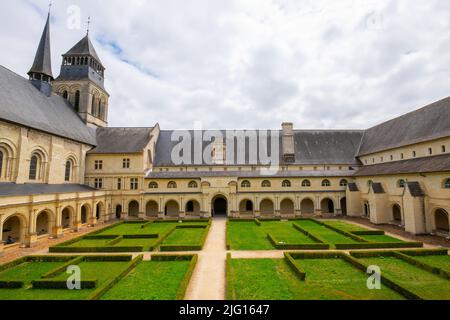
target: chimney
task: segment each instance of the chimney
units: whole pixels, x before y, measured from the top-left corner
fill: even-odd
[[[286,163],[295,163],[295,155],[294,134],[293,123],[283,123],[282,126],[282,145],[283,161]]]

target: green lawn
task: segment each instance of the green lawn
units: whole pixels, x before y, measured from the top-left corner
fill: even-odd
[[[177,292],[184,277],[188,269],[190,261],[171,261],[167,262],[151,261],[146,261],[141,263],[123,279],[103,296],[101,300],[172,300],[176,299]]]
[[[448,272],[450,272],[450,256],[448,255],[437,255],[433,256],[413,256],[414,259],[418,260],[434,267],[436,267]]]
[[[82,239],[67,246],[71,247],[75,247],[79,248],[86,247],[92,248],[90,247],[101,247],[106,246],[107,243],[113,240],[114,239]]]
[[[294,222],[305,230],[318,237],[322,239],[327,243],[331,244],[331,245],[335,244],[339,244],[358,243],[352,239],[330,229],[322,225],[311,220],[299,220]]]
[[[361,235],[363,236],[358,236],[370,242],[383,243],[396,243],[405,242],[401,240],[390,236],[384,235]]]
[[[144,238],[140,238],[142,239],[124,239],[117,243],[112,246],[119,247],[127,247],[142,246],[144,247],[144,251],[149,251],[151,246],[152,246],[156,243],[158,239],[154,238],[150,239]]]
[[[204,233],[208,230],[205,228],[177,228],[163,241],[162,245],[201,245],[202,240]]]
[[[20,289],[0,289],[0,300],[83,300],[88,298],[95,289],[81,290],[65,290],[59,289],[55,290],[51,289],[46,290],[40,289],[31,289],[31,281],[40,279],[43,274],[63,264],[64,263],[44,262],[29,262],[5,271],[0,274],[0,278],[5,279],[25,281],[25,287]],[[129,262],[83,262],[79,264],[81,271],[81,278],[89,280],[98,279],[98,287],[103,285],[107,281],[113,278],[125,269]],[[69,275],[62,273],[53,279],[65,280]]]
[[[269,233],[273,235],[278,241],[290,244],[307,244],[316,243],[314,240],[299,231],[293,227],[293,222],[289,221],[271,221],[267,222],[262,222],[261,228],[263,229],[266,234]]]
[[[386,287],[382,287],[382,290],[368,290],[366,286],[366,275],[340,259],[333,259],[305,260],[297,261],[307,272],[306,282],[300,281],[295,275],[284,259],[231,259],[231,270],[227,270],[228,280],[230,285],[229,292],[231,300],[314,300],[318,299],[329,300],[370,299],[390,299],[403,299],[400,295]]]
[[[231,250],[274,250],[273,246],[267,238],[267,234],[264,229],[260,227],[253,221],[228,221],[227,235],[228,241],[231,247]]]
[[[400,259],[393,257],[376,257],[372,258],[367,258],[357,259],[366,265],[371,265],[380,266],[382,273],[395,282],[419,296],[425,299],[436,300],[450,300],[450,281],[444,279],[436,275],[421,269]]]
[[[353,224],[351,224],[343,221],[333,220],[327,221],[325,222],[329,225],[342,230],[345,231],[350,232],[363,231],[367,231],[370,230]]]

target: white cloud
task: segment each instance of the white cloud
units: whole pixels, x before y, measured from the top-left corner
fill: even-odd
[[[52,7],[52,46],[54,73],[59,74],[60,56],[85,35],[85,30],[69,30],[66,25],[68,5],[80,5],[84,22],[90,14],[93,19],[91,35],[106,69],[106,86],[110,93],[110,126],[150,126],[159,121],[163,128],[192,128],[197,120],[206,128],[279,128],[281,121],[293,121],[297,128],[366,128],[449,95],[450,77],[450,3],[446,0],[339,0],[230,0],[152,1],[134,0],[125,2],[118,0],[59,0]],[[0,38],[3,45],[0,54],[0,63],[24,76],[32,62],[45,19],[47,0],[4,0],[0,13]]]

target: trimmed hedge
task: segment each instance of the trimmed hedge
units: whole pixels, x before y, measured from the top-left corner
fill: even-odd
[[[432,266],[424,262],[418,260],[414,258],[413,257],[400,252],[394,252],[394,256],[407,262],[417,267],[442,277],[443,278],[447,280],[450,280],[450,272],[447,271],[437,267]]]
[[[353,257],[358,258],[363,258],[382,257],[393,257],[394,255],[394,251],[390,250],[392,251],[350,251],[350,255]]]
[[[118,235],[88,235],[78,240],[111,240],[115,239]]]
[[[183,300],[185,296],[189,283],[195,268],[198,260],[198,255],[196,254],[192,256],[191,255],[191,260],[189,264],[188,269],[178,289],[176,296],[176,300]]]
[[[109,290],[122,279],[130,272],[140,263],[143,261],[143,255],[139,255],[131,261],[128,265],[125,270],[115,277],[107,282],[101,287],[96,290],[89,296],[88,300],[98,300]]]
[[[285,253],[285,257],[287,264],[288,264],[299,279],[301,281],[305,281],[306,277],[306,273],[301,267],[296,264],[294,258],[289,253]]]
[[[229,230],[229,220],[227,220],[226,223],[225,238],[226,236],[226,249],[227,251],[231,250],[231,242],[230,242],[228,230]]]
[[[355,234],[348,232],[330,225],[325,222],[316,220],[317,219],[310,219],[313,221],[320,225],[321,225],[335,232],[345,236],[351,239],[361,243],[365,243],[369,242],[367,240],[360,237]]]
[[[229,219],[228,220],[228,221],[233,222],[255,222],[256,219],[252,218],[231,218]]]
[[[226,262],[226,268],[225,273],[226,279],[225,289],[226,295],[226,300],[234,300],[235,298],[233,294],[232,285],[231,285],[233,276],[233,272],[231,262],[232,258],[231,257],[231,253],[227,253]]]
[[[0,281],[0,289],[19,289],[24,287],[24,282],[22,281],[9,280],[7,281]]]
[[[150,221],[146,223],[144,223],[141,227],[141,229],[143,229],[150,225],[154,223],[154,221]]]
[[[170,255],[166,255],[156,254],[151,256],[151,261],[160,261],[164,262],[169,261],[190,261],[196,254],[190,254]]]
[[[334,259],[341,258],[344,254],[340,252],[292,252],[294,253],[289,253],[292,258],[295,259]]]
[[[410,256],[424,256],[443,255],[448,255],[448,250],[446,249],[422,249],[418,250],[410,250],[398,251],[400,252]]]
[[[254,219],[255,224],[259,226],[261,226],[262,225],[261,220],[257,218],[258,219]]]
[[[120,253],[127,252],[143,252],[144,248],[143,246],[132,246],[126,247],[112,246],[106,247],[108,246],[102,247],[61,247],[55,246],[57,247],[50,247],[49,250],[50,253],[112,253],[116,252]]]
[[[68,289],[66,280],[54,280],[49,279],[45,280],[35,280],[31,282],[33,290],[34,289]],[[89,289],[93,289],[97,287],[98,280],[81,280],[80,282],[81,288],[82,290]]]
[[[318,243],[312,244],[304,244],[286,243],[282,243],[275,238],[272,234],[268,233],[267,236],[269,240],[276,249],[281,250],[328,250],[330,246],[329,245],[329,244]]]
[[[79,256],[81,257],[78,257],[69,261],[61,266],[49,271],[40,277],[43,279],[46,279],[54,277],[59,274],[65,271],[68,267],[73,265],[77,265],[83,261],[84,260],[84,256]]]
[[[159,234],[145,234],[141,235],[122,235],[123,239],[155,239],[159,237]]]
[[[326,241],[317,236],[312,234],[295,223],[293,223],[293,227],[307,236],[313,240],[319,243],[326,243]]]
[[[364,231],[352,231],[351,233],[355,235],[364,236],[370,236],[385,235],[385,232],[381,230],[366,230]]]
[[[186,251],[200,251],[202,250],[202,246],[200,245],[161,245],[160,247],[160,251],[163,252],[167,252]]]
[[[388,243],[382,243],[368,242],[366,243],[359,243],[339,244],[335,244],[335,248],[339,250],[346,250],[351,249],[349,250],[366,249],[385,249],[394,248],[392,249],[399,248],[418,248],[423,247],[423,243],[419,242],[410,242]]]
[[[104,228],[93,232],[91,233],[88,234],[90,235],[96,235],[105,231],[116,227],[125,223],[125,221],[122,221],[115,223]]]
[[[123,240],[125,238],[122,236],[116,236],[115,238],[110,241],[109,240],[106,244],[106,246],[115,246],[113,245],[117,244]]]
[[[84,261],[89,262],[127,262],[132,261],[132,256],[130,255],[112,255],[110,256],[100,255],[98,256],[86,256],[84,257]]]
[[[160,236],[158,240],[151,246],[149,250],[152,251],[156,249],[170,234],[176,230],[176,226],[171,227],[171,228],[161,235]]]

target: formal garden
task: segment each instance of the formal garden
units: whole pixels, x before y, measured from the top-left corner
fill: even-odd
[[[296,219],[290,220],[258,219],[215,221],[209,219],[187,220],[181,221],[158,220],[154,221],[129,221],[113,224],[102,229],[60,244],[50,247],[48,255],[28,256],[0,266],[0,300],[181,300],[188,297],[188,289],[195,272],[214,262],[207,259],[217,259],[218,255],[207,255],[200,259],[199,252],[223,254],[223,264],[226,274],[218,284],[204,280],[206,286],[220,286],[223,290],[224,299],[235,300],[376,300],[435,299],[450,300],[450,257],[446,249],[423,249],[423,243],[406,241],[387,235],[383,231],[371,229],[339,220]],[[378,266],[381,272],[381,286],[375,290],[368,289],[367,282],[370,275],[366,272],[370,266]],[[74,270],[79,270],[79,290],[69,290],[68,284],[73,282]],[[249,254],[252,258],[234,257],[240,253]],[[217,232],[225,232],[225,236],[217,237]]]

